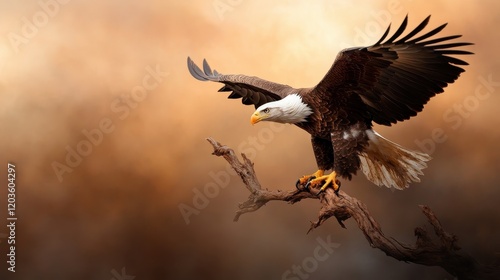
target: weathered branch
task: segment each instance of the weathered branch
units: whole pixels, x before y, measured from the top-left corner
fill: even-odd
[[[340,225],[345,228],[343,221],[352,217],[364,234],[370,245],[383,251],[389,256],[401,261],[409,262],[429,266],[440,266],[448,272],[459,279],[500,279],[498,267],[486,266],[479,263],[473,258],[460,250],[457,237],[445,231],[437,218],[428,206],[420,205],[421,210],[433,228],[440,241],[433,241],[425,229],[418,227],[414,230],[417,238],[415,245],[407,245],[384,235],[379,224],[370,214],[366,206],[362,202],[340,190],[337,196],[330,187],[323,193],[318,196],[316,190],[304,191],[300,190],[284,191],[278,190],[274,191],[264,190],[258,180],[252,162],[242,153],[243,162],[240,161],[231,148],[224,146],[209,137],[208,140],[214,148],[214,155],[224,157],[241,178],[250,194],[246,202],[240,203],[234,221],[238,221],[239,217],[243,214],[257,210],[271,200],[279,200],[294,203],[306,198],[319,199],[321,206],[317,222],[311,223],[310,231],[320,226],[333,215]]]

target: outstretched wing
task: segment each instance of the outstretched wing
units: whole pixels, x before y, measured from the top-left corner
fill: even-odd
[[[257,77],[241,75],[224,75],[219,73],[215,70],[212,71],[206,60],[203,60],[203,72],[188,56],[187,63],[189,71],[193,77],[201,81],[212,81],[226,84],[218,92],[225,92],[232,91],[228,98],[233,99],[242,98],[242,103],[246,105],[250,105],[252,104],[257,108],[265,103],[278,100],[296,91],[296,90],[289,86],[271,82],[261,79]]]
[[[390,25],[380,40],[372,46],[368,47],[345,49],[337,57],[332,67],[315,89],[317,94],[323,94],[322,99],[340,100],[347,95],[357,94],[366,107],[373,121],[379,124],[387,125],[408,119],[421,111],[430,98],[439,93],[449,84],[453,83],[464,70],[458,66],[469,65],[465,61],[449,56],[471,54],[471,52],[453,49],[455,48],[472,44],[463,42],[447,43],[451,40],[462,36],[458,35],[429,39],[443,30],[446,24],[440,26],[427,33],[415,38],[428,24],[430,17],[430,15],[412,31],[402,38],[398,39],[405,30],[407,25],[407,16],[395,34],[383,42],[390,30]],[[359,104],[351,104],[354,113],[359,112]],[[348,112],[350,108],[344,108]],[[346,102],[345,106],[350,106]]]

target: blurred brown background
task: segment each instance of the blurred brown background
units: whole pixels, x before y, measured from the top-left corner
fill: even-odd
[[[253,109],[216,92],[220,85],[199,82],[190,76],[185,63],[188,55],[199,64],[206,57],[213,68],[225,73],[243,73],[298,87],[313,86],[323,77],[341,48],[376,43],[390,21],[398,25],[408,13],[411,28],[432,13],[430,28],[449,22],[442,35],[464,34],[463,40],[477,44],[468,48],[477,54],[464,58],[471,64],[457,82],[435,97],[417,117],[392,127],[375,127],[382,135],[409,148],[431,151],[433,158],[421,182],[402,192],[376,187],[360,175],[342,185],[345,191],[365,202],[386,233],[404,242],[414,243],[413,228],[421,225],[431,231],[417,205],[426,204],[434,210],[447,230],[458,235],[463,249],[485,263],[500,256],[499,224],[500,166],[498,96],[500,89],[499,56],[500,1],[418,1],[400,0],[362,1],[254,1],[238,0],[156,1],[3,1],[0,5],[0,119],[0,172],[1,224],[6,223],[6,164],[13,161],[17,167],[17,273],[6,272],[6,226],[0,226],[0,274],[2,279],[143,279],[281,279],[285,272],[310,260],[320,238],[337,243],[339,247],[306,276],[290,275],[288,279],[343,279],[382,279],[453,279],[441,269],[399,262],[370,247],[351,219],[344,230],[333,220],[306,236],[310,220],[315,220],[320,204],[308,200],[292,206],[277,201],[232,223],[238,202],[244,201],[248,194],[239,179],[226,171],[226,161],[211,155],[211,147],[204,139],[210,136],[252,157],[261,182],[269,188],[291,189],[297,178],[316,169],[308,134],[292,126],[250,125],[248,120]],[[195,194],[208,191],[205,201]],[[180,213],[192,206],[192,216]],[[427,140],[434,134],[441,135],[436,141]]]

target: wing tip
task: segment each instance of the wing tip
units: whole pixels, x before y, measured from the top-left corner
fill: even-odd
[[[211,76],[213,76],[213,74],[212,70],[209,65],[206,59],[203,59],[203,71],[204,71],[206,75]]]
[[[210,67],[206,61],[206,59],[203,59],[203,72],[200,68],[188,55],[187,59],[187,63],[188,69],[191,75],[198,80],[202,81],[206,81],[211,80],[211,76],[213,76],[213,73]]]

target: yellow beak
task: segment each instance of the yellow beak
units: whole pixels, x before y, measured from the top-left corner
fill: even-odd
[[[256,112],[251,116],[250,123],[253,125],[257,123],[262,120],[262,117],[259,112]]]

